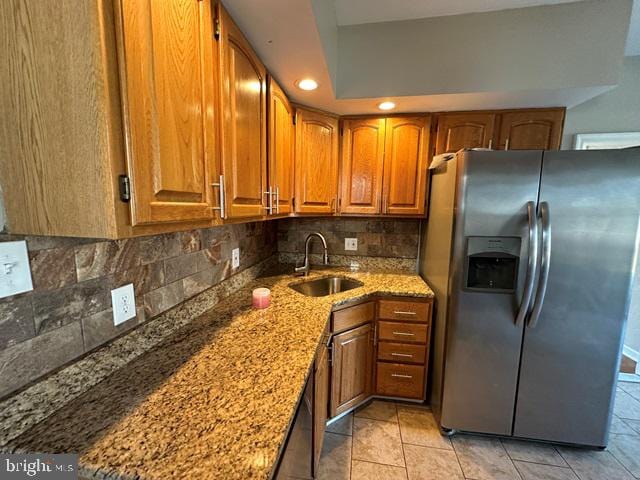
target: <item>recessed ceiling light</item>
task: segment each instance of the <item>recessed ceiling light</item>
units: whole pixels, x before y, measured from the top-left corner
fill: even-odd
[[[300,89],[307,91],[315,90],[318,86],[318,84],[315,80],[308,78],[300,80],[296,82],[296,84]]]
[[[395,108],[396,106],[397,105],[393,102],[389,101],[384,101],[386,102],[381,102],[378,106],[379,109],[382,110],[390,110]]]

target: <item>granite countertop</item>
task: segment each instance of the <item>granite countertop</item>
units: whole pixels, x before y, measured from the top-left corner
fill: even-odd
[[[303,280],[289,274],[258,278],[177,331],[156,347],[137,358],[15,439],[10,447],[15,451],[80,453],[80,475],[99,478],[146,479],[187,478],[266,479],[272,474],[333,306],[375,294],[426,297],[433,296],[433,292],[418,275],[377,272],[352,272],[345,269],[312,270],[309,279],[338,273],[362,281],[363,287],[324,297],[307,297],[287,287],[290,283]],[[261,286],[272,289],[272,304],[267,310],[251,309],[251,289]]]

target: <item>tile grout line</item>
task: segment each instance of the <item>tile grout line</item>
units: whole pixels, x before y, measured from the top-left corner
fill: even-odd
[[[402,436],[402,431],[400,423],[399,418],[398,406],[396,402],[394,402],[394,406],[400,439],[400,445],[402,453],[404,465],[405,474],[405,478],[408,480],[409,479],[408,470],[408,464],[406,459],[406,455],[404,449],[404,444]]]

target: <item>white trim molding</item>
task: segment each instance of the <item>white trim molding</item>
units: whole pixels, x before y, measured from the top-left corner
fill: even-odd
[[[576,134],[574,140],[574,150],[590,150],[609,149],[624,148],[640,146],[640,132],[621,132],[619,133],[598,133]]]

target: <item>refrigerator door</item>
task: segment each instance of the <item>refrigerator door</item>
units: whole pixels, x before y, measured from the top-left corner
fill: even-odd
[[[550,245],[550,256],[547,287],[543,302],[539,292],[535,301],[540,317],[530,319],[525,330],[514,429],[514,436],[599,447],[606,446],[632,282],[638,239],[638,220],[640,212],[640,151],[612,151],[544,152],[540,197],[541,213],[546,213],[549,237],[542,242],[542,250]],[[544,268],[541,268],[540,282],[544,282]]]
[[[538,195],[542,157],[542,151],[522,151],[492,152],[470,151],[459,155],[457,196],[455,206],[455,219],[446,339],[446,355],[442,405],[441,426],[452,429],[506,435],[511,435],[524,321],[516,324],[526,282],[529,253],[529,207],[535,220],[535,205]]]

